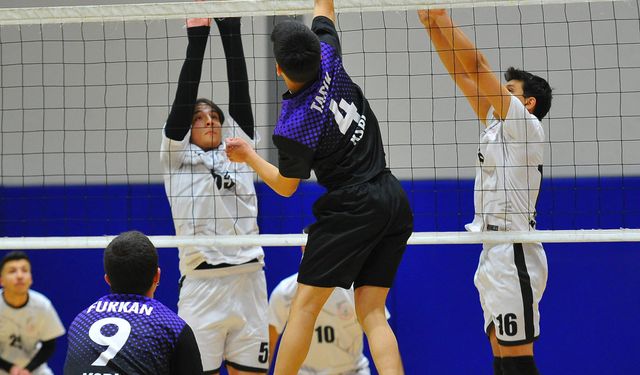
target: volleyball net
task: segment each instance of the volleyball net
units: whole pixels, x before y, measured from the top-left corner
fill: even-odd
[[[353,1],[335,1],[345,69],[364,91],[380,123],[388,166],[403,183],[413,206],[416,232],[409,243],[421,244],[477,243],[491,241],[541,242],[640,241],[640,47],[639,1],[602,2],[568,1],[441,1],[429,3],[407,0]],[[242,37],[257,137],[256,150],[269,161],[277,163],[277,152],[270,140],[285,87],[276,77],[270,39],[271,28],[285,17],[294,17],[311,24],[312,1],[223,1],[36,8],[0,8],[0,190],[0,248],[103,248],[114,234],[135,228],[149,234],[157,246],[174,247],[183,244],[294,246],[305,242],[299,230],[313,221],[310,205],[323,191],[311,180],[292,199],[279,198],[256,178],[261,236],[173,237],[174,229],[163,181],[164,174],[159,155],[163,126],[173,101],[187,41],[184,19],[191,17],[242,17]],[[538,231],[464,233],[464,225],[473,219],[473,184],[481,125],[441,62],[415,12],[416,8],[448,8],[454,20],[486,56],[498,75],[512,65],[546,78],[554,90],[552,110],[542,122],[546,133],[544,177],[538,201]],[[199,96],[213,99],[226,113],[229,103],[226,63],[218,29],[213,25],[205,57]]]

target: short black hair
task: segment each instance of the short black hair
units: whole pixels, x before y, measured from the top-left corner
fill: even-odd
[[[0,263],[0,273],[2,272],[5,265],[7,263],[11,261],[21,260],[25,260],[31,264],[31,262],[27,254],[23,251],[11,251],[5,255],[2,259]]]
[[[297,21],[289,20],[280,23],[275,26],[271,34],[271,40],[273,43],[273,50],[276,61],[282,70],[289,79],[297,83],[307,83],[317,78],[320,65],[321,55],[321,51],[320,42],[318,36],[305,25]]]
[[[220,121],[221,126],[224,122],[225,117],[223,112],[212,100],[205,98],[198,98],[195,103],[194,110],[195,111],[199,105],[204,104],[208,106],[214,111],[218,114]]]
[[[150,240],[143,233],[136,231],[129,231],[121,234],[112,240],[106,248],[104,252],[104,268],[111,284],[111,290],[114,293],[125,294],[135,294],[144,295],[151,287],[158,268],[158,254],[156,249]]]
[[[550,110],[552,98],[552,90],[547,81],[540,77],[523,70],[517,69],[510,66],[504,75],[506,81],[516,80],[523,82],[523,91],[524,97],[534,97],[536,100],[536,104],[533,113],[540,121],[544,118]]]

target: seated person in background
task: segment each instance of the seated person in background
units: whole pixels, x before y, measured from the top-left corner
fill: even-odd
[[[30,289],[33,282],[31,271],[31,264],[27,254],[21,251],[11,251],[3,258],[0,264],[0,282],[2,297],[0,304],[0,374],[21,375],[42,375],[53,374],[46,362],[54,353],[56,339],[64,334],[65,330],[56,311],[48,298],[41,294]]]
[[[116,374],[178,374],[183,375],[203,373],[198,347],[192,330],[177,314],[153,298],[160,276],[157,250],[145,235],[136,231],[121,233],[107,247],[104,252],[105,281],[110,285],[112,293],[104,296],[77,315],[69,328],[67,357],[65,363],[64,373],[70,375],[81,375],[87,373]]]

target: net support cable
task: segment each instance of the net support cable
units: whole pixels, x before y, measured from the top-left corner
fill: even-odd
[[[313,12],[313,0],[221,0],[202,2],[184,2],[74,6],[10,8],[0,8],[0,25],[79,23],[86,22],[110,22],[143,20],[176,19],[194,17],[263,16],[307,14]],[[407,0],[336,0],[335,5],[337,13],[385,11],[401,11],[430,8],[467,8],[474,7],[580,3],[591,2],[611,2],[611,0],[433,0],[429,1]]]
[[[589,242],[640,242],[640,229],[609,229],[605,230],[557,230],[493,232],[415,232],[408,241],[408,245],[443,245],[493,243],[531,243],[535,242],[550,243]],[[183,246],[234,247],[241,246],[300,246],[306,244],[307,234],[264,234],[262,235],[213,236],[148,236],[157,248],[172,248]],[[45,249],[103,249],[117,236],[91,236],[89,237],[40,237],[0,238],[0,250],[13,249],[32,250]]]

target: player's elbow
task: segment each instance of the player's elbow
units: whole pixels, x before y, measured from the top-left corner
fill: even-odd
[[[286,188],[281,188],[278,192],[278,194],[282,196],[287,198],[290,197],[296,192],[297,188],[297,187],[292,188],[290,187],[284,187]]]
[[[480,73],[484,73],[491,72],[491,67],[488,60],[487,59],[484,54],[483,54],[479,52],[477,54],[476,66],[477,64],[477,72]]]
[[[287,178],[288,177],[279,176],[278,187],[275,191],[280,195],[284,197],[291,197],[297,190],[299,183],[299,179]]]

